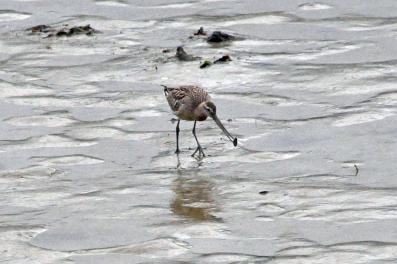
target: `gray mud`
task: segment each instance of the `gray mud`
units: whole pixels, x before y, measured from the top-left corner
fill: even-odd
[[[0,262],[7,263],[324,263],[393,263],[397,261],[397,143],[397,91],[396,87],[397,35],[397,2],[392,0],[372,1],[326,1],[198,0],[187,1],[145,0],[94,1],[82,0],[57,1],[49,0],[0,0]],[[232,134],[237,135],[240,145],[235,149],[211,120],[199,124],[198,136],[208,157],[199,161],[189,156],[196,146],[191,133],[192,123],[182,122],[181,144],[182,150],[179,160],[175,154],[175,126],[160,85],[196,84],[205,87],[211,94],[218,107],[218,114]],[[25,29],[39,24],[79,26],[89,24],[102,34],[54,38],[28,34]],[[212,61],[226,54],[230,55],[233,61],[199,70],[200,61],[179,62],[174,58],[175,48],[182,45],[194,55]],[[243,37],[239,40],[214,48],[199,36],[188,39],[202,26],[208,32],[220,30]]]

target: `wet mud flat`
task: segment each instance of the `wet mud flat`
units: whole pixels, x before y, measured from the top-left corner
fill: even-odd
[[[332,263],[395,263],[397,256],[397,177],[397,147],[396,30],[397,3],[393,1],[269,1],[249,0],[221,1],[205,0],[183,1],[71,1],[67,8],[60,1],[1,1],[0,21],[0,262],[9,263]],[[219,116],[233,135],[238,136],[240,147],[234,148],[212,121],[199,123],[198,135],[207,157],[199,160],[189,157],[195,147],[191,123],[181,122],[181,155],[175,156],[175,125],[163,94],[161,85],[195,84],[207,88],[217,105]],[[29,33],[25,30],[39,24],[61,29],[66,24],[70,27],[89,25],[101,34],[52,37]],[[206,41],[207,36],[195,34],[201,26],[208,32],[221,31],[242,37],[224,45],[216,46]],[[178,46],[201,59],[179,60],[174,56]],[[200,69],[205,60],[212,62],[227,54],[232,60]]]

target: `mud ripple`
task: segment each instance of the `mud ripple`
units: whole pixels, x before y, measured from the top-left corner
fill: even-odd
[[[346,115],[336,121],[332,124],[338,127],[341,127],[360,124],[371,122],[384,119],[390,116],[396,115],[396,111],[393,109],[380,109],[376,111],[371,111],[359,113],[354,113]]]
[[[80,147],[91,146],[97,143],[93,141],[83,141],[75,140],[71,138],[61,135],[43,135],[45,136],[33,137],[22,140],[4,140],[0,141],[0,152],[5,151],[11,151],[24,149],[47,148],[72,147],[70,148],[76,147]]]
[[[123,220],[102,220],[90,221],[87,219],[76,223],[59,226],[52,228],[35,236],[30,242],[33,245],[42,248],[60,251],[91,250],[100,248],[111,247],[118,245],[122,245],[136,243],[151,239],[154,236],[139,227],[136,222]],[[127,230],[123,227],[126,224],[131,227]],[[114,234],[111,236],[107,235],[110,233]],[[100,224],[102,223],[107,223],[104,225]]]
[[[21,20],[29,18],[32,15],[29,13],[25,13],[19,12],[12,10],[0,10],[0,22],[6,22],[10,21]]]
[[[86,127],[78,128],[74,129],[67,133],[68,136],[81,140],[93,140],[101,138],[109,138],[125,140],[142,140],[151,138],[155,135],[152,133],[147,133],[129,132],[124,130],[120,128],[112,127],[99,126],[95,127]]]
[[[84,155],[67,155],[67,156],[45,157],[32,157],[33,160],[35,160],[40,164],[44,166],[50,166],[59,165],[66,166],[83,165],[87,165],[96,164],[104,162],[102,159],[97,158]]]
[[[26,116],[16,117],[12,117],[4,120],[4,122],[8,123],[15,126],[40,126],[53,127],[68,126],[77,123],[76,121],[66,115],[62,114],[47,114],[45,115]]]
[[[246,163],[258,163],[278,161],[282,160],[291,159],[296,157],[300,155],[300,153],[298,152],[252,152],[254,153],[243,154],[245,155],[235,154],[231,154],[227,156],[218,156],[210,157],[209,160],[211,162],[217,163],[239,161],[237,162]]]

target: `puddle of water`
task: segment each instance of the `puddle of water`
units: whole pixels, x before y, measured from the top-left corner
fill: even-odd
[[[98,5],[109,6],[120,7],[124,7],[129,5],[123,1],[97,1],[99,0],[96,1]]]
[[[242,24],[276,24],[281,23],[288,22],[290,19],[286,17],[273,15],[270,15],[266,16],[261,16],[243,19],[228,21],[219,23],[219,27],[225,26],[223,27],[225,27]]]
[[[167,8],[188,8],[194,5],[193,3],[176,3],[174,4],[167,4],[155,6],[152,7],[155,8],[160,8],[158,9]]]
[[[324,10],[332,8],[333,7],[324,3],[307,3],[299,5],[299,8],[306,11]]]

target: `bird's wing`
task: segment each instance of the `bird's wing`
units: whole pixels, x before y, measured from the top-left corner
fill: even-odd
[[[182,104],[183,104],[183,99],[187,97],[188,95],[187,91],[184,89],[180,89],[181,87],[174,88],[168,87],[165,89],[166,95],[166,97],[170,107],[174,112],[177,112]]]
[[[201,88],[197,86],[181,86],[174,88],[167,88],[165,89],[168,102],[170,106],[173,111],[177,112],[181,106],[185,104],[189,104],[193,109],[199,105],[202,102],[209,98],[210,98],[207,92],[206,92]]]

